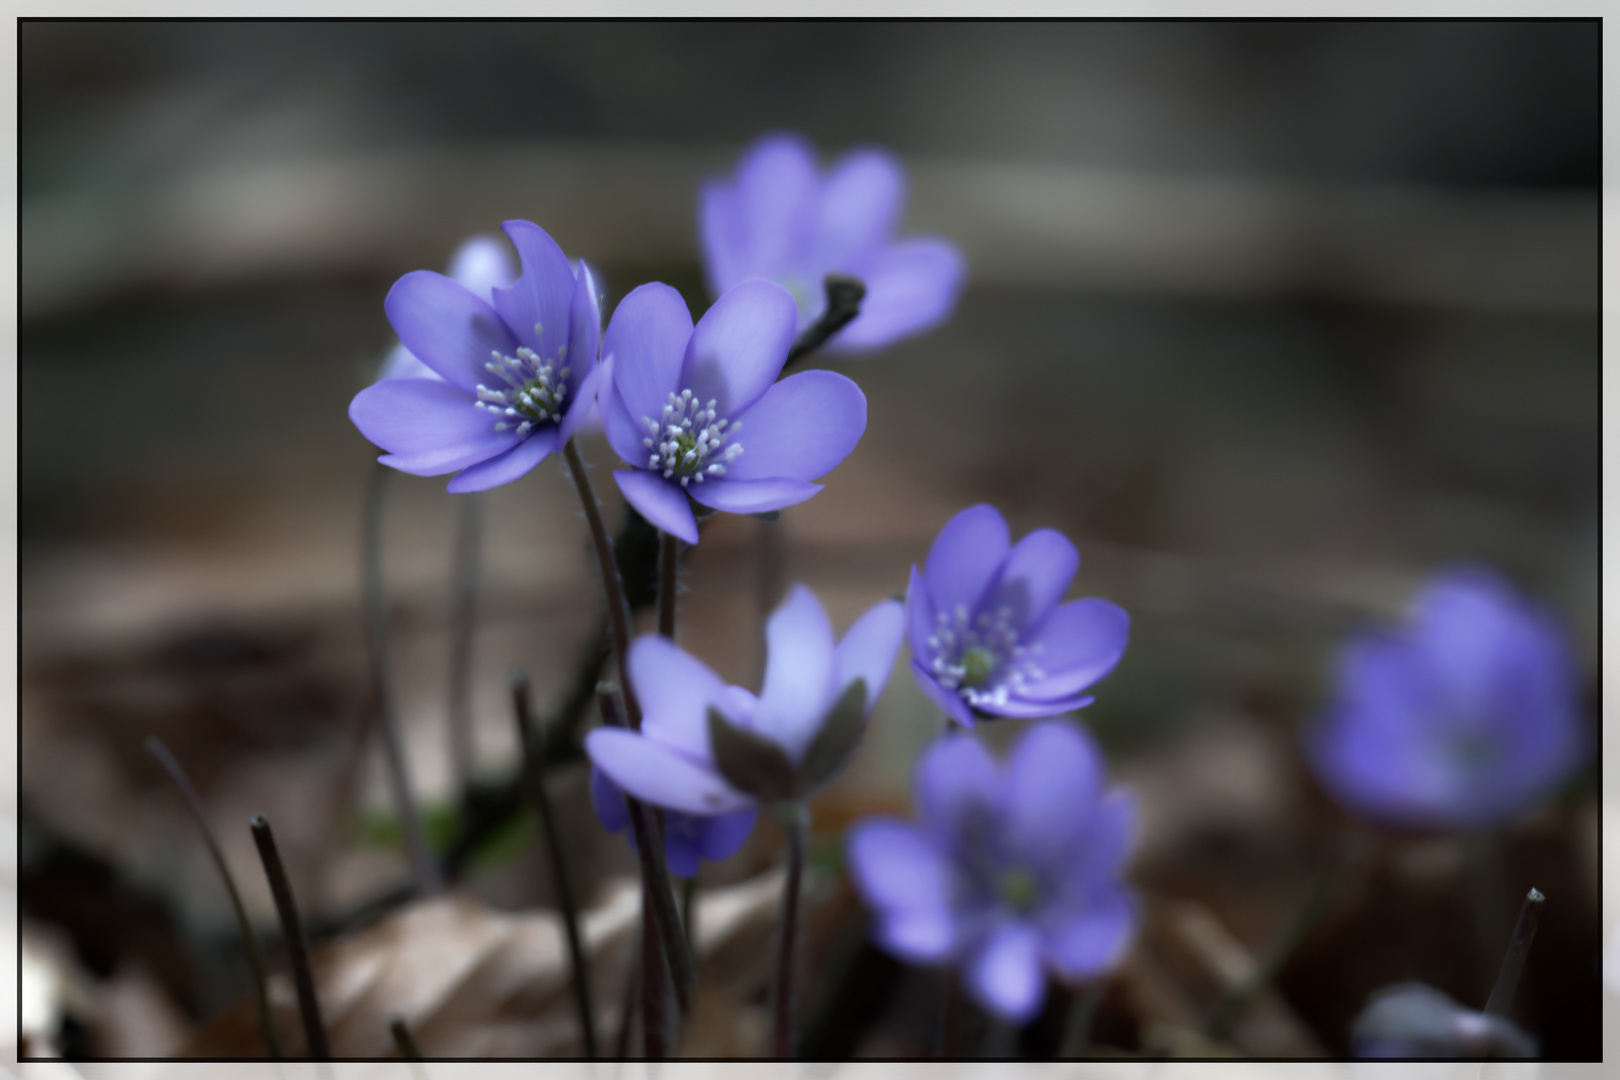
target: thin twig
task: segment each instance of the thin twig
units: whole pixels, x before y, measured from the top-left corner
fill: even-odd
[[[249,822],[278,912],[292,970],[309,1056],[316,1060],[330,1060],[331,1053],[321,1016],[305,939],[295,900],[268,821],[264,815],[255,815]]]
[[[1516,925],[1495,984],[1484,1010],[1485,1015],[1505,1018],[1509,1010],[1538,926],[1545,895],[1531,887],[1522,905]]]
[[[208,817],[200,799],[183,769],[158,737],[146,738],[145,747],[165,771],[184,799],[195,821],[212,860],[229,896],[254,982],[257,1008],[269,1056],[278,1061],[283,1055],[270,1004],[266,969],[258,941],[232,873],[224,858]]]
[[[452,608],[448,711],[450,752],[458,797],[463,804],[476,774],[472,714],[472,658],[476,632],[485,496],[480,491],[456,496],[457,512],[457,529],[452,566]]]
[[[383,566],[383,525],[388,483],[393,470],[379,463],[373,469],[368,487],[363,528],[363,584],[368,642],[371,654],[374,700],[380,712],[381,730],[390,789],[417,886],[423,896],[437,895],[442,889],[442,880],[414,799],[400,733],[390,654]]]
[[[795,967],[799,905],[808,823],[808,811],[801,802],[782,808],[781,819],[787,838],[787,869],[779,930],[773,1008],[773,1031],[772,1054],[776,1059],[790,1059],[793,1055],[793,1030]]]
[[[514,675],[511,688],[525,774],[530,795],[540,819],[548,856],[563,918],[572,969],[572,985],[578,1013],[585,1056],[593,1060],[599,1055],[589,981],[589,967],[582,943],[577,903],[554,808],[544,784],[543,769],[533,725],[528,678],[519,671]]]

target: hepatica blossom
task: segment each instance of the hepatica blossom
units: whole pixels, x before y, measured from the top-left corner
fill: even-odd
[[[1085,732],[1059,720],[1034,725],[1015,745],[1006,764],[1000,767],[978,741],[962,734],[939,739],[918,759],[913,780],[918,823],[876,817],[856,825],[848,840],[849,865],[859,891],[876,916],[875,936],[882,947],[908,962],[961,964],[966,989],[981,1005],[1005,1019],[1020,1023],[1037,1014],[1045,997],[1045,970],[1068,982],[1089,981],[1113,967],[1129,943],[1137,921],[1136,904],[1121,879],[1135,818],[1134,800],[1124,791],[1107,792],[1101,755]]]
[[[853,449],[866,428],[866,401],[858,387],[846,377],[828,371],[807,371],[777,382],[795,333],[795,302],[784,288],[768,281],[754,279],[729,290],[694,326],[681,295],[667,285],[651,282],[632,291],[616,308],[603,342],[604,369],[611,369],[611,394],[603,409],[604,428],[615,453],[632,468],[613,475],[626,499],[655,526],[692,544],[699,539],[690,499],[712,509],[743,513],[769,512],[805,501],[822,488],[811,481],[834,469]]]
[[[757,816],[757,809],[751,805],[730,813],[714,815],[693,815],[667,810],[663,816],[664,845],[667,864],[671,873],[680,878],[696,877],[701,861],[718,861],[727,858],[738,850],[751,832]],[[590,781],[593,805],[599,821],[609,832],[624,832],[629,843],[634,847],[634,838],[624,793],[600,768],[593,766]]]
[[[508,246],[498,238],[488,235],[475,235],[462,243],[452,255],[447,275],[487,304],[493,304],[493,293],[496,288],[510,288],[517,275],[512,265]],[[379,372],[378,379],[407,378],[441,379],[437,372],[419,359],[401,341],[388,353]]]
[[[828,342],[827,349],[848,351],[873,349],[931,328],[950,315],[965,278],[965,262],[955,245],[936,237],[893,238],[905,202],[905,174],[892,155],[873,149],[855,150],[838,161],[826,176],[818,175],[814,150],[801,136],[780,134],[763,136],[745,152],[732,179],[707,181],[699,198],[700,232],[710,290],[718,296],[748,278],[765,277],[787,286],[796,300],[798,330],[815,323],[825,308],[824,278],[830,271],[862,279],[867,289],[860,315]]]
[[[906,600],[913,673],[921,689],[955,722],[972,727],[975,716],[1030,717],[1051,716],[1084,706],[1094,699],[1083,692],[1115,666],[1126,648],[1130,617],[1114,603],[1096,598],[1060,603],[1079,566],[1079,554],[1072,543],[1053,529],[1036,530],[1011,546],[1007,524],[996,508],[982,504],[960,512],[939,532],[922,571],[913,566]]]
[[[363,435],[387,452],[381,462],[414,475],[437,475],[461,470],[448,486],[452,492],[478,491],[518,479],[566,441],[589,413],[594,399],[601,317],[594,281],[582,262],[577,276],[560,249],[540,227],[525,221],[508,221],[502,226],[519,253],[523,273],[510,288],[493,287],[488,301],[466,285],[431,271],[414,271],[397,281],[385,299],[385,311],[403,346],[440,378],[388,378],[360,392],[350,405],[350,416]]]
[[[836,644],[825,610],[809,588],[797,584],[767,625],[767,669],[761,695],[722,682],[710,669],[662,636],[639,638],[629,654],[630,679],[644,711],[641,732],[602,727],[588,734],[585,747],[596,766],[625,791],[652,804],[686,814],[709,816],[734,811],[756,802],[800,800],[831,778],[853,750],[865,720],[882,691],[901,639],[903,616],[900,604],[886,600],[863,614]],[[751,759],[761,775],[742,777],[725,762],[726,747],[737,744],[764,753]],[[716,729],[732,739],[725,746],[715,746]]]
[[[1503,822],[1534,806],[1581,766],[1590,749],[1581,721],[1574,665],[1565,638],[1551,617],[1516,595],[1507,583],[1483,568],[1465,568],[1438,574],[1417,598],[1409,622],[1399,629],[1364,633],[1351,640],[1340,656],[1336,700],[1306,740],[1307,757],[1324,785],[1352,810],[1392,824],[1422,827],[1481,827]]]

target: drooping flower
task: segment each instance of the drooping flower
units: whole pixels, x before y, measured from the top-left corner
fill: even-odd
[[[1079,553],[1068,539],[1050,528],[1034,531],[1012,546],[1004,517],[992,506],[982,504],[960,512],[946,524],[934,542],[922,572],[913,566],[906,600],[913,673],[919,686],[952,720],[971,728],[975,716],[1028,717],[1052,716],[1084,706],[1094,699],[1083,692],[1115,666],[1126,648],[1130,617],[1114,603],[1096,598],[1060,603],[1079,566]]]
[[[498,238],[487,234],[479,234],[468,238],[452,254],[447,276],[487,303],[493,305],[493,293],[498,288],[510,288],[517,275],[513,267],[508,246]],[[379,370],[378,379],[409,378],[441,379],[438,373],[414,355],[401,341],[389,352]]]
[[[856,149],[839,160],[825,177],[818,174],[814,149],[804,138],[786,133],[762,136],[742,156],[733,180],[711,179],[703,185],[699,200],[700,233],[709,287],[716,297],[752,277],[766,277],[790,289],[798,308],[797,330],[815,323],[825,308],[824,278],[830,271],[862,279],[867,289],[859,316],[828,342],[826,349],[851,352],[875,349],[934,327],[950,315],[965,280],[965,261],[956,246],[939,237],[892,238],[904,210],[906,180],[895,157],[879,149]]]
[[[1402,628],[1365,632],[1353,637],[1340,654],[1335,702],[1305,739],[1306,757],[1324,786],[1351,810],[1388,824],[1434,828],[1483,827],[1507,821],[1544,800],[1583,763],[1591,749],[1581,718],[1574,663],[1566,640],[1552,617],[1518,596],[1504,580],[1482,568],[1459,568],[1438,574],[1416,599],[1409,622]]]
[[[385,299],[385,311],[403,346],[440,378],[389,378],[364,389],[350,405],[350,418],[367,438],[387,452],[379,461],[414,475],[436,475],[462,470],[448,485],[452,492],[479,491],[518,479],[566,441],[590,412],[598,376],[596,359],[601,323],[599,302],[591,272],[582,262],[577,277],[561,250],[543,230],[528,221],[513,220],[502,224],[522,260],[523,273],[510,288],[492,288],[490,301],[452,279],[430,271],[414,271],[397,281]]]
[[[986,1009],[1017,1023],[1037,1013],[1046,995],[1043,968],[1068,983],[1088,981],[1109,970],[1125,952],[1138,921],[1135,902],[1121,879],[1135,819],[1135,802],[1126,791],[1105,791],[1105,766],[1087,733],[1063,721],[1047,721],[1031,727],[1014,746],[1006,765],[999,765],[974,737],[948,734],[931,745],[916,763],[913,787],[919,822],[873,817],[854,826],[846,845],[855,886],[876,916],[875,937],[882,947],[904,960],[928,964],[960,964],[967,991]]]
[[[611,447],[630,468],[613,474],[625,498],[656,527],[691,544],[699,539],[689,498],[713,509],[739,513],[767,512],[803,502],[822,488],[811,481],[834,469],[853,449],[866,428],[866,397],[850,379],[828,371],[807,371],[776,382],[794,338],[795,311],[791,295],[775,283],[754,279],[729,290],[694,326],[680,293],[660,282],[640,286],[618,304],[604,338],[603,422]]]
[[[1377,990],[1352,1025],[1351,1048],[1355,1057],[1366,1059],[1397,1058],[1531,1058],[1536,1056],[1536,1041],[1505,1018],[1472,1011],[1442,992],[1419,982],[1407,982]]]
[[[885,600],[863,614],[836,643],[824,608],[809,588],[797,584],[767,624],[767,665],[763,690],[758,697],[740,687],[726,685],[705,665],[662,636],[646,636],[634,643],[629,656],[629,676],[644,713],[640,733],[606,726],[586,737],[586,748],[594,764],[626,792],[655,805],[692,815],[719,815],[757,802],[801,799],[829,780],[847,760],[886,682],[902,634],[903,612],[897,601]],[[757,765],[760,776],[741,777],[730,767],[738,744],[746,764]],[[716,747],[716,732],[729,741]]]
[[[732,812],[714,815],[694,815],[666,810],[663,816],[664,850],[669,871],[676,877],[693,878],[698,872],[700,861],[720,861],[734,854],[749,836],[757,816],[757,809],[751,805]],[[623,832],[633,848],[635,843],[624,793],[600,768],[592,766],[590,781],[593,804],[598,820],[611,833]]]

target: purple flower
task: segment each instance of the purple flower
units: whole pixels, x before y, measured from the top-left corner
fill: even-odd
[[[465,240],[452,255],[447,275],[486,303],[493,304],[494,289],[509,288],[516,277],[507,245],[498,238],[480,233]],[[437,372],[419,359],[401,342],[391,350],[381,366],[377,379],[410,378],[441,379]]]
[[[810,481],[834,469],[853,449],[866,427],[866,401],[858,387],[846,377],[826,371],[808,371],[776,382],[794,338],[795,312],[792,296],[773,282],[754,279],[722,295],[694,327],[681,295],[667,285],[651,282],[632,291],[617,307],[604,339],[604,425],[611,447],[630,468],[613,474],[625,498],[656,527],[689,543],[698,542],[696,522],[688,497],[712,509],[740,513],[762,513],[803,502],[822,488]]]
[[[1353,811],[1390,824],[1441,828],[1478,827],[1501,823],[1536,805],[1585,761],[1591,747],[1583,727],[1573,662],[1566,640],[1552,618],[1516,595],[1508,584],[1482,567],[1441,572],[1417,598],[1408,624],[1398,629],[1360,633],[1349,642],[1340,655],[1336,700],[1306,739],[1306,756],[1326,788]]]
[[[915,767],[914,792],[920,822],[873,818],[854,826],[846,846],[856,887],[875,914],[878,944],[902,959],[916,963],[960,964],[968,992],[987,1009],[1017,1023],[1037,1013],[1046,994],[1043,967],[1068,983],[1089,980],[1112,968],[1127,947],[1137,922],[1136,904],[1121,879],[1135,818],[1135,801],[1124,791],[1105,792],[1105,765],[1089,736],[1076,726],[1053,720],[1032,726],[1013,748],[1005,766],[999,766],[977,739],[949,734],[926,749]]]
[[[693,878],[698,872],[700,861],[718,861],[729,857],[739,849],[752,830],[758,810],[751,805],[730,813],[714,815],[694,815],[666,810],[663,816],[664,845],[667,864],[671,873],[680,878]],[[610,832],[625,832],[628,841],[634,849],[634,833],[629,828],[629,814],[623,791],[599,768],[593,766],[590,779],[592,800],[599,821]]]
[[[1419,982],[1407,982],[1377,990],[1352,1025],[1351,1046],[1355,1058],[1535,1058],[1536,1042],[1507,1019],[1470,1010],[1440,991]]]
[[[958,513],[937,536],[922,573],[913,565],[906,601],[913,673],[920,687],[951,719],[971,728],[975,716],[1036,717],[1057,715],[1086,705],[1094,699],[1081,693],[1113,668],[1126,649],[1130,617],[1114,603],[1094,598],[1059,604],[1079,566],[1079,554],[1072,543],[1053,529],[1036,530],[1011,547],[1007,523],[994,507],[982,504]]]
[[[822,604],[808,588],[797,584],[767,622],[767,669],[761,695],[724,683],[706,666],[661,636],[644,636],[633,645],[629,659],[630,678],[644,711],[641,732],[600,727],[586,737],[586,748],[595,765],[625,791],[652,804],[691,815],[717,815],[747,806],[759,799],[736,788],[723,777],[711,741],[711,708],[733,727],[777,750],[791,769],[809,761],[840,701],[859,679],[865,686],[857,717],[862,723],[882,692],[900,642],[904,615],[898,602],[885,600],[862,615],[837,643]],[[824,782],[843,760],[831,761]]]
[[[430,271],[415,271],[397,281],[385,299],[385,311],[403,346],[440,378],[387,378],[360,392],[350,405],[350,418],[367,438],[388,452],[379,461],[414,475],[435,475],[462,470],[448,485],[450,492],[479,491],[518,479],[566,441],[590,412],[598,374],[596,358],[600,332],[600,309],[592,274],[582,263],[577,277],[561,250],[544,231],[530,222],[514,220],[502,225],[522,261],[523,273],[510,288],[493,287],[488,301],[462,283]]]
[[[849,352],[873,349],[932,328],[950,315],[965,279],[965,262],[955,245],[934,236],[892,240],[905,202],[905,176],[893,155],[871,148],[845,154],[826,177],[818,176],[814,148],[800,135],[777,134],[761,137],[744,153],[733,180],[706,181],[699,198],[700,233],[710,291],[718,296],[748,278],[766,277],[789,288],[798,307],[797,330],[815,323],[825,307],[824,277],[831,271],[862,279],[867,291],[859,316],[829,341],[827,348]]]

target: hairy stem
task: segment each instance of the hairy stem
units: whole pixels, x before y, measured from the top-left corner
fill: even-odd
[[[630,614],[613,549],[613,545],[602,518],[600,505],[575,441],[571,439],[563,446],[563,453],[580,497],[597,557],[619,676],[620,690],[624,698],[626,719],[630,728],[639,732],[641,715],[628,675],[627,661],[631,632]]]
[[[808,828],[808,811],[801,802],[782,808],[780,816],[787,839],[787,869],[779,930],[774,991],[772,1057],[789,1060],[793,1055],[793,1029],[795,966],[800,893]]]
[[[453,586],[448,710],[450,751],[458,796],[464,803],[475,775],[475,757],[472,724],[472,658],[476,628],[485,499],[484,492],[457,495],[457,528],[452,567]]]
[[[407,846],[414,879],[420,895],[431,896],[442,891],[442,877],[430,847],[412,791],[400,731],[391,665],[383,568],[383,527],[387,488],[392,470],[378,463],[373,470],[368,487],[363,530],[363,590],[375,706],[379,711],[387,772],[394,805]]]
[[[249,823],[278,912],[292,970],[309,1057],[318,1061],[331,1060],[331,1054],[326,1032],[321,1017],[305,938],[294,897],[268,821],[263,815],[255,815]]]
[[[543,763],[533,722],[528,679],[520,672],[512,680],[514,715],[520,741],[524,773],[531,799],[540,819],[548,858],[562,913],[572,972],[572,983],[585,1055],[589,1060],[598,1057],[598,1049],[589,980],[589,967],[582,943],[577,903],[554,808],[544,784]]]
[[[270,1005],[265,964],[255,933],[233,876],[220,848],[208,817],[199,797],[182,768],[159,738],[149,736],[145,743],[148,752],[157,760],[181,794],[193,817],[230,900],[253,978],[258,1013],[269,1056],[279,1061],[283,1056]]]

